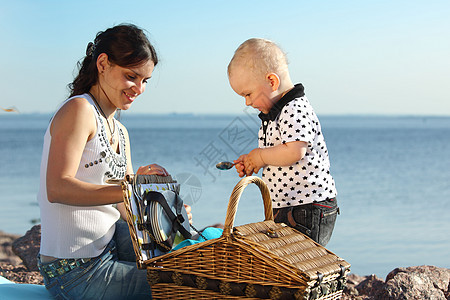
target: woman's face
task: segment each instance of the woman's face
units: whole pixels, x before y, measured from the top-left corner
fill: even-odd
[[[111,103],[111,105],[118,109],[127,110],[138,96],[144,92],[147,82],[151,77],[154,68],[154,64],[150,59],[140,65],[133,67],[123,67],[113,64],[108,61],[103,71],[99,75],[99,84],[106,94]]]

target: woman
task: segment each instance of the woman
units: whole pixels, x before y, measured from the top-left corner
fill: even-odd
[[[146,271],[137,269],[127,225],[120,217],[126,219],[120,186],[107,184],[108,179],[123,179],[126,174],[133,174],[130,152],[130,146],[127,129],[114,118],[117,109],[127,110],[138,96],[144,92],[146,84],[158,62],[156,51],[140,28],[126,23],[98,33],[93,43],[89,43],[77,77],[70,86],[71,91],[70,98],[62,104],[51,121],[45,135],[41,169],[41,182],[38,197],[41,213],[41,244],[39,265],[46,287],[56,299],[151,299],[151,291],[146,278]],[[146,174],[169,175],[164,168],[156,164],[139,167],[136,174]]]

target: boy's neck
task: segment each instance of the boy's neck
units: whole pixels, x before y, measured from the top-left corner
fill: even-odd
[[[294,88],[294,84],[291,83],[293,82],[289,82],[289,83],[284,85],[280,85],[279,90],[279,98],[278,96],[275,102],[274,100],[272,107],[276,103],[283,98],[284,94],[285,95]]]
[[[286,94],[294,88],[294,87],[293,83],[289,88],[285,89],[284,92],[282,92],[280,99]]]
[[[267,113],[263,113],[259,114],[259,117],[263,120],[275,120],[275,119],[284,105],[285,105],[292,100],[298,97],[300,97],[304,96],[304,88],[302,84],[297,84],[291,88],[286,90],[281,94],[279,99],[275,102],[273,104],[269,111]]]

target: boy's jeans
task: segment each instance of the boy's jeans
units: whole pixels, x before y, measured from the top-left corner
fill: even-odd
[[[44,273],[43,276],[46,287],[55,299],[145,299],[151,299],[151,289],[147,281],[147,275],[146,270],[137,269],[136,263],[136,259],[129,232],[127,223],[120,219],[116,224],[116,230],[112,240],[101,255],[78,267],[60,276],[53,278],[49,278]]]
[[[333,231],[337,215],[339,211],[337,204],[336,198],[331,198],[320,202],[282,208],[278,209],[274,209],[274,219],[276,223],[283,223],[296,229],[305,234],[323,246],[326,246],[330,239]]]

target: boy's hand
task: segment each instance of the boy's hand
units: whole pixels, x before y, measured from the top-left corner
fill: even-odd
[[[247,155],[248,154],[243,154],[245,155],[241,155],[238,159],[233,161],[235,163],[235,167],[237,172],[239,175],[239,177],[244,177],[246,175],[245,171],[244,160]]]
[[[244,161],[244,167],[245,173],[248,177],[254,173],[258,173],[260,169],[261,168],[265,166],[265,162],[262,160],[261,153],[262,149],[258,148],[254,148],[250,153],[245,156]]]

